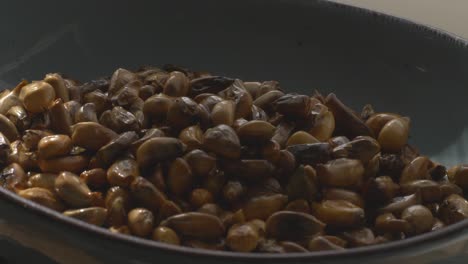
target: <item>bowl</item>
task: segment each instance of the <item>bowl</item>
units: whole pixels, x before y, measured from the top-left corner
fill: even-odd
[[[4,39],[0,43],[0,88],[11,88],[21,79],[39,79],[49,72],[62,72],[83,80],[109,75],[117,67],[134,68],[144,64],[159,65],[170,63],[247,80],[279,80],[283,89],[310,94],[316,89],[323,93],[334,92],[346,103],[358,111],[367,103],[372,103],[378,111],[396,112],[412,117],[411,142],[420,147],[421,151],[437,161],[451,165],[467,160],[467,122],[468,106],[466,102],[468,78],[468,43],[455,35],[409,21],[367,10],[326,1],[300,0],[247,0],[225,1],[208,0],[190,1],[73,1],[65,3],[57,1],[34,1],[23,4],[19,0],[0,10],[0,28]],[[444,229],[397,242],[342,251],[280,255],[266,254],[249,254],[209,251],[172,246],[138,238],[120,235],[74,220],[25,200],[0,188],[0,255],[4,261],[20,262],[24,258],[33,258],[38,263],[205,263],[396,263],[453,263],[464,260],[468,254],[468,220],[455,224]]]

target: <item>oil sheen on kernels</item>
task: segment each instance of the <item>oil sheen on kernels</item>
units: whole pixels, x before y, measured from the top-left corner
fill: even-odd
[[[168,244],[207,250],[281,254],[338,250],[380,244],[418,236],[468,219],[468,167],[462,164],[448,169],[412,145],[411,120],[403,113],[376,112],[379,106],[365,105],[362,111],[350,108],[349,101],[334,94],[323,95],[316,91],[306,94],[290,93],[288,87],[274,80],[256,81],[219,76],[197,69],[188,69],[174,64],[161,67],[145,66],[135,70],[119,68],[100,79],[82,82],[58,73],[47,74],[44,79],[30,82],[23,81],[0,95],[0,186],[32,202],[88,224],[97,225],[113,233],[125,234]]]

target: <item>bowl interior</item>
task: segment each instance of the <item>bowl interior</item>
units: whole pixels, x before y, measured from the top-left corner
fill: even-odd
[[[50,72],[62,72],[84,81],[111,74],[117,67],[136,68],[141,65],[161,65],[169,63],[239,78],[246,81],[261,80],[278,80],[284,90],[312,94],[316,89],[323,93],[334,92],[346,103],[358,111],[369,102],[378,111],[396,112],[412,117],[411,141],[424,153],[445,164],[452,165],[467,160],[468,137],[467,124],[468,106],[465,102],[468,80],[468,49],[465,41],[441,32],[382,15],[323,1],[290,0],[286,1],[247,0],[227,1],[206,0],[196,1],[168,1],[75,1],[64,5],[58,1],[36,1],[28,3],[28,9],[20,2],[12,3],[9,9],[0,9],[0,31],[5,39],[0,42],[0,88],[11,88],[21,79],[38,79]]]

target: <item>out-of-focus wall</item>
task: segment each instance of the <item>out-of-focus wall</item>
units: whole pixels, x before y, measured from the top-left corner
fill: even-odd
[[[332,0],[332,1],[355,5],[384,12],[390,14],[406,18],[418,22],[427,24],[456,34],[468,39],[468,0]]]

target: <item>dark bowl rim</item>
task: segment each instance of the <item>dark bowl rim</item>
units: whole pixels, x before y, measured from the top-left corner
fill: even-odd
[[[358,257],[367,257],[371,255],[386,253],[400,249],[407,249],[411,247],[417,246],[429,241],[434,242],[438,240],[447,239],[463,230],[468,228],[468,219],[441,229],[417,236],[398,241],[358,248],[348,249],[340,251],[333,251],[298,253],[277,254],[267,253],[241,253],[225,251],[219,251],[200,249],[171,245],[146,239],[125,235],[113,233],[104,228],[99,227],[65,216],[58,212],[23,198],[4,188],[0,188],[0,198],[14,205],[23,207],[27,210],[41,217],[45,217],[93,235],[98,235],[102,238],[125,244],[131,246],[137,246],[159,250],[163,250],[169,253],[195,257],[207,257],[221,259],[234,259],[246,261],[271,260],[276,260],[280,259],[289,260],[327,260],[339,258]],[[363,15],[380,17],[393,22],[416,28],[444,38],[464,47],[468,47],[468,41],[458,35],[430,26],[402,18],[376,11],[350,5],[343,3],[332,2],[325,0],[315,0],[325,8],[338,8]]]

